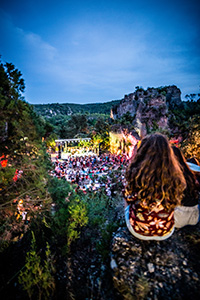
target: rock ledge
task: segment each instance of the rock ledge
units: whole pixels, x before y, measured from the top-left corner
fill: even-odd
[[[158,242],[156,241],[142,241],[135,238],[131,235],[126,227],[120,228],[113,236],[111,252],[111,266],[114,285],[122,299],[132,300],[137,299],[185,299],[200,299],[200,228],[199,224],[196,226],[186,227],[176,231],[168,240]]]

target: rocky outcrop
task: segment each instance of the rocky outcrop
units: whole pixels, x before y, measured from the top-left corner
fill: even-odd
[[[152,241],[142,241],[135,238],[131,235],[126,227],[118,229],[113,238],[111,250],[111,260],[110,264],[112,272],[113,281],[115,288],[120,296],[125,300],[146,299],[196,299],[200,299],[200,265],[199,261],[200,255],[200,225],[190,227],[186,227],[175,231],[173,235],[168,239],[160,242]]]
[[[135,96],[136,96],[135,93],[130,93],[132,94],[126,95],[124,97],[118,105],[114,106],[111,110],[111,118],[114,119],[122,117],[124,114],[129,113],[130,113],[131,116],[134,116],[136,113],[138,106],[138,105],[140,101],[136,101]]]
[[[120,104],[112,108],[111,113],[111,118],[116,119],[120,118],[127,114],[131,115],[133,118],[133,124],[136,130],[141,137],[143,130],[144,134],[149,130],[156,129],[160,128],[164,130],[168,130],[168,109],[180,104],[181,102],[181,91],[175,86],[166,86],[168,87],[150,88],[146,90],[139,88],[133,93],[127,95],[121,100]]]

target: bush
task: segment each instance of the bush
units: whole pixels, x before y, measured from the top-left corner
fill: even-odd
[[[116,207],[122,202],[119,191],[118,196],[110,197],[105,194],[105,190],[101,190],[101,192],[97,192],[91,191],[93,192],[87,194],[85,200],[87,206],[88,216],[88,226],[92,231],[95,238],[95,242],[97,250],[99,253],[103,261],[105,261],[109,258],[110,244],[112,237],[113,232],[117,230],[120,225],[120,221],[116,214]]]
[[[53,233],[53,238],[55,243],[61,245],[63,254],[70,251],[70,246],[72,242],[79,238],[81,230],[83,226],[87,225],[88,221],[87,211],[86,204],[81,200],[79,195],[74,192],[73,187],[69,183],[62,179],[52,178],[49,184],[49,191],[55,203],[55,210],[52,216],[51,225],[51,229]],[[84,195],[81,196],[84,197]]]
[[[67,241],[68,251],[72,242],[76,240],[80,235],[80,231],[81,227],[86,226],[88,222],[87,211],[85,204],[77,197],[76,196],[75,200],[70,203],[69,208],[69,216],[67,232]]]
[[[30,300],[34,294],[40,300],[43,295],[44,299],[49,299],[50,295],[54,290],[55,286],[53,274],[54,270],[49,244],[47,243],[45,252],[46,258],[42,264],[41,259],[36,250],[36,241],[33,231],[32,233],[31,251],[27,252],[26,259],[26,263],[24,267],[21,271],[18,278],[19,282],[23,287],[23,289],[27,292]]]
[[[49,181],[48,188],[49,192],[51,195],[53,202],[57,204],[58,206],[60,205],[62,206],[65,202],[66,204],[66,199],[73,190],[71,185],[67,182],[64,180],[56,178],[51,178]]]

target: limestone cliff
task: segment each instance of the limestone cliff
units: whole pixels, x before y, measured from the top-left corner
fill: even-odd
[[[144,135],[146,131],[159,128],[165,130],[169,130],[168,117],[168,109],[180,104],[181,104],[181,93],[180,89],[175,86],[168,86],[164,87],[154,88],[149,88],[145,90],[141,88],[137,88],[135,92],[125,96],[118,105],[114,106],[111,111],[111,119],[120,119],[123,115],[128,114],[133,117],[133,124],[136,130],[141,135],[142,130]]]

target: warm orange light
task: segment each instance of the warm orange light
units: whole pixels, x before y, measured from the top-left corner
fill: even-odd
[[[3,160],[0,162],[2,167],[6,167],[7,165],[8,160],[6,159],[7,160]]]

